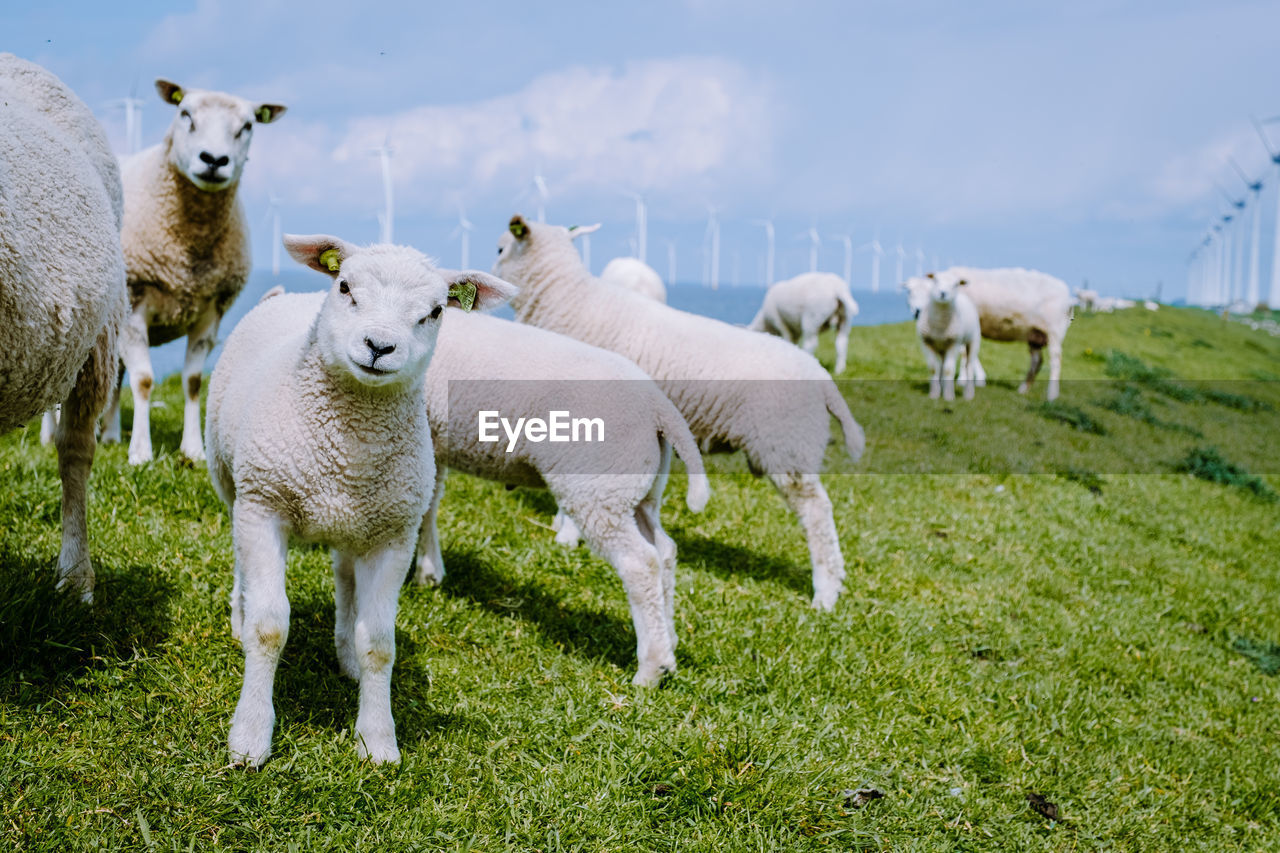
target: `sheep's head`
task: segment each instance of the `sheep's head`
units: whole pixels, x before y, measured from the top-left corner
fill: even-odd
[[[251,102],[222,92],[184,89],[176,84],[162,79],[156,81],[156,89],[165,102],[178,108],[168,133],[170,165],[203,191],[219,191],[235,185],[239,179],[246,159],[255,123],[267,124],[279,118],[287,109],[282,105]]]
[[[913,314],[913,318],[917,318],[929,300],[932,281],[932,274],[927,277],[922,276],[909,278],[899,286],[906,291],[908,306]]]
[[[433,354],[445,306],[490,309],[508,300],[517,291],[513,285],[482,272],[438,269],[427,256],[409,247],[385,245],[359,247],[327,235],[284,236],[284,245],[295,260],[330,276],[332,283],[316,324],[317,344],[328,367],[369,387],[403,388],[420,381]]]
[[[928,278],[929,284],[928,296],[932,302],[942,305],[949,305],[954,303],[959,289],[967,284],[965,279],[945,274],[930,274]]]
[[[566,227],[528,221],[518,214],[511,219],[507,230],[500,235],[498,243],[498,255],[492,270],[494,274],[508,280],[523,283],[529,281],[529,274],[536,266],[546,263],[580,263],[579,255],[573,244],[574,240],[598,230],[600,225]]]

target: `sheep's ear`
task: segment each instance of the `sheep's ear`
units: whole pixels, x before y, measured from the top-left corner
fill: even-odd
[[[570,226],[568,229],[571,239],[576,239],[582,236],[593,233],[601,228],[601,222],[586,226]]]
[[[936,275],[932,272],[926,273],[926,277],[930,279],[935,279]]]
[[[276,120],[284,114],[287,109],[284,105],[261,103],[255,106],[253,112],[254,117],[257,122],[263,124],[267,124]]]
[[[442,269],[437,272],[443,277],[448,287],[448,304],[453,307],[459,307],[466,311],[474,309],[487,310],[495,308],[508,301],[518,292],[518,288],[504,280],[483,272],[474,270],[458,271]]]
[[[162,99],[167,103],[174,105],[180,104],[186,94],[180,85],[160,78],[155,81],[155,88]]]
[[[968,284],[967,280],[962,278],[963,279],[959,279],[956,283],[957,286],[964,286]]]
[[[520,240],[524,239],[528,236],[529,230],[528,225],[521,215],[517,214],[510,219],[509,229],[513,236]]]
[[[336,276],[342,262],[356,252],[356,247],[336,237],[325,235],[283,235],[283,245],[294,260],[315,270],[323,272],[332,276]]]

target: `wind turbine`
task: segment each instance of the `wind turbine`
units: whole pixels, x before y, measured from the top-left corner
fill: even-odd
[[[880,265],[880,260],[883,253],[883,249],[878,239],[877,233],[870,242],[858,248],[858,251],[869,250],[872,254],[872,292],[877,293],[879,289]]]
[[[1242,261],[1243,237],[1241,233],[1244,221],[1242,213],[1246,205],[1246,198],[1235,199],[1219,184],[1215,181],[1215,185],[1236,213],[1227,217],[1226,222],[1236,222],[1233,231],[1238,233],[1228,236],[1227,246],[1234,246],[1234,256],[1226,259],[1228,273],[1225,278],[1225,284],[1227,288],[1226,301],[1229,305],[1242,297]]]
[[[843,276],[846,284],[851,284],[852,278],[852,269],[853,249],[852,236],[848,234],[833,235],[834,239],[840,240],[844,247]]]
[[[668,276],[668,287],[672,286],[676,283],[677,260],[676,246],[673,240],[668,239],[666,242],[667,246]]]
[[[904,274],[904,264],[906,253],[900,239],[896,248],[897,261],[896,268],[896,282],[899,286],[905,281]]]
[[[379,147],[371,149],[370,153],[375,154],[379,157],[381,168],[384,199],[384,211],[378,216],[381,228],[380,243],[392,243],[394,230],[394,208],[393,189],[390,166],[391,157],[395,150],[391,147],[391,136],[389,130],[383,142]]]
[[[1260,196],[1264,185],[1262,179],[1250,180],[1233,157],[1229,161],[1247,188],[1253,195],[1253,203],[1251,207],[1251,236],[1248,281],[1245,293],[1245,302],[1251,312],[1258,304],[1260,298],[1259,285],[1259,263],[1261,230],[1260,207]]]
[[[628,193],[635,200],[635,226],[636,230],[634,254],[636,258],[642,262],[646,262],[647,246],[647,208],[643,196],[637,193]]]
[[[125,119],[125,155],[131,155],[141,150],[141,112],[144,102],[136,96],[136,91],[132,91],[130,96],[108,102],[107,107],[123,107]]]
[[[921,245],[919,243],[915,253],[916,263],[916,276],[920,277],[924,275],[924,266],[925,254]]]
[[[1261,123],[1253,119],[1254,124],[1261,141],[1272,161],[1277,167],[1278,174],[1277,187],[1277,201],[1276,232],[1273,244],[1272,272],[1267,305],[1272,308],[1280,307],[1280,150],[1273,149],[1269,140],[1263,130],[1263,124],[1280,121],[1280,117],[1274,117]]]
[[[809,256],[809,272],[817,272],[819,250],[821,243],[821,238],[815,224],[805,231],[797,235],[797,239],[803,239],[807,237],[810,243]]]
[[[470,232],[474,229],[474,225],[467,218],[464,207],[459,204],[458,211],[458,224],[450,235],[450,239],[460,238],[460,269],[465,270],[470,268],[469,259],[469,244]]]
[[[718,289],[719,282],[720,226],[717,216],[717,212],[714,206],[708,205],[708,219],[704,239],[704,243],[707,253],[707,285],[714,290]]]
[[[272,191],[268,199],[268,216],[272,221],[272,276],[279,276],[280,272],[281,260],[282,236],[280,210],[280,200]]]
[[[772,219],[765,219],[761,220],[752,220],[753,224],[762,225],[765,230],[767,246],[766,250],[765,281],[764,283],[766,287],[774,283],[775,265],[775,229]]]

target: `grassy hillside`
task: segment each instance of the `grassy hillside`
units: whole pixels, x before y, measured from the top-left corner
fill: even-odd
[[[176,459],[182,402],[176,380],[164,383],[153,419],[159,460],[131,469],[120,446],[102,449],[93,473],[90,524],[98,576],[97,604],[83,609],[51,588],[59,534],[56,461],[37,441],[38,424],[0,438],[0,650],[0,834],[18,849],[537,850],[1259,850],[1280,848],[1280,576],[1276,452],[1280,340],[1195,310],[1079,317],[1067,338],[1062,399],[1052,408],[1012,391],[1026,364],[1026,348],[988,344],[982,354],[991,383],[972,403],[927,401],[923,361],[908,325],[855,329],[844,390],[869,439],[865,463],[851,467],[832,447],[829,484],[849,571],[845,595],[830,615],[810,610],[808,557],[800,530],[772,488],[746,474],[740,457],[719,458],[709,510],[695,517],[682,507],[683,478],[674,477],[664,518],[679,547],[679,672],[654,691],[631,688],[635,642],[620,583],[600,559],[554,545],[546,495],[453,476],[440,519],[448,577],[440,590],[406,588],[401,600],[392,698],[404,765],[377,769],[354,758],[355,686],[338,674],[333,653],[332,581],[326,552],[310,547],[290,551],[291,631],[277,683],[275,756],[261,773],[226,770],[226,733],[240,686],[242,657],[227,628],[232,564],[228,521],[203,472]]]

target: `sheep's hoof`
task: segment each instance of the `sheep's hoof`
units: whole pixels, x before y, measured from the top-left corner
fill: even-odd
[[[91,568],[87,572],[65,573],[60,569],[60,578],[56,586],[59,589],[70,587],[72,591],[78,591],[80,600],[84,604],[93,604],[94,575]]]
[[[414,582],[417,586],[428,587],[439,587],[443,582],[445,573],[442,567],[437,569],[430,565],[420,563],[414,575]]]
[[[376,764],[399,764],[401,760],[401,754],[396,744],[394,736],[385,736],[365,735],[357,733],[356,741],[357,753],[360,758],[369,760]]]
[[[265,737],[255,736],[245,732],[233,722],[229,743],[230,763],[232,767],[239,767],[249,769],[259,769],[265,764],[271,754],[271,739],[269,730]]]
[[[676,670],[676,664],[673,660],[665,664],[653,664],[641,665],[632,681],[633,685],[640,687],[653,687],[658,685],[666,676],[674,674]]]
[[[143,450],[136,450],[130,449],[128,456],[128,461],[130,465],[139,465],[151,462],[153,457],[150,447]]]

